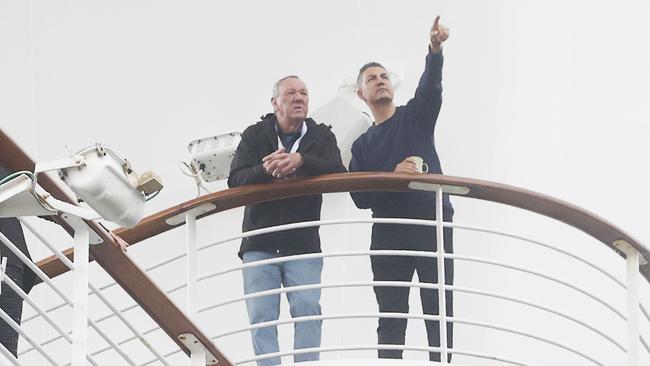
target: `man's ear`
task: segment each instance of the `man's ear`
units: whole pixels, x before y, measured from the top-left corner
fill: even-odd
[[[366,100],[361,89],[357,89],[357,95],[362,101],[366,102]]]
[[[271,98],[271,102],[273,109],[274,113],[276,113],[278,109],[276,101],[274,97]]]

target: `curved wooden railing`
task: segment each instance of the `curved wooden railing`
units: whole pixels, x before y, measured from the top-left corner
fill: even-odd
[[[616,246],[626,242],[639,251],[645,259],[650,259],[650,252],[647,247],[619,228],[593,213],[569,203],[532,191],[503,184],[480,180],[431,174],[421,175],[386,173],[341,173],[309,178],[297,178],[282,180],[269,184],[252,185],[220,191],[187,201],[145,218],[133,228],[121,228],[114,231],[132,245],[181,225],[184,221],[176,225],[169,224],[170,219],[181,216],[188,211],[206,207],[204,212],[198,215],[199,218],[249,204],[311,194],[358,191],[410,191],[414,189],[434,190],[440,185],[451,195],[456,195],[504,204],[534,212],[555,219],[580,230],[602,242],[617,253],[622,254]],[[52,277],[64,273],[68,269],[57,259],[52,257],[39,262],[39,266]],[[650,282],[650,266],[644,260],[639,272]]]
[[[436,191],[440,188],[449,194],[498,203],[527,210],[557,220],[582,231],[600,241],[619,254],[625,256],[617,247],[632,246],[645,259],[650,258],[650,251],[641,243],[620,229],[588,211],[557,199],[527,190],[497,183],[471,179],[429,174],[423,175],[385,173],[345,173],[308,178],[299,178],[280,180],[270,184],[254,185],[220,191],[187,201],[146,218],[133,228],[122,228],[115,231],[132,245],[182,225],[188,212],[199,218],[249,204],[312,194],[363,191],[401,191],[424,190]],[[180,333],[194,333],[204,345],[226,365],[232,364],[194,324],[186,315],[181,312],[150,278],[114,245],[112,238],[94,222],[88,222],[89,226],[104,239],[104,244],[91,246],[91,253],[98,262],[170,336],[188,354],[188,349],[177,339]],[[0,131],[0,163],[14,170],[33,170],[33,161]],[[39,266],[50,278],[66,272],[69,268],[55,256],[39,262]],[[43,176],[38,183],[61,200],[70,200],[54,181]],[[644,259],[639,269],[642,275],[650,282],[650,267]],[[72,256],[72,251],[68,250],[67,255]],[[630,338],[636,340],[638,336]]]

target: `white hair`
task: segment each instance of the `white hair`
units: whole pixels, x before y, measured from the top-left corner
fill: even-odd
[[[281,83],[285,80],[290,78],[294,78],[300,80],[300,79],[298,76],[294,75],[289,75],[280,79],[274,83],[272,90],[272,97],[275,98],[279,95],[279,87]]]

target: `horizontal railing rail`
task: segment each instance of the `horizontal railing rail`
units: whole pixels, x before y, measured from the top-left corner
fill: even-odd
[[[258,266],[305,259],[368,256],[406,256],[435,258],[438,253],[401,250],[364,250],[358,251],[313,253],[276,258],[237,265],[199,276],[197,280],[202,281],[237,271]],[[201,251],[246,237],[250,237],[292,229],[309,227],[348,224],[372,224],[377,223],[407,225],[436,226],[438,221],[415,219],[397,219],[373,218],[371,219],[357,219],[323,220],[295,223],[249,231],[210,242],[201,246],[196,250]],[[223,301],[197,310],[201,313],[250,298],[311,289],[339,288],[368,286],[401,287],[409,287],[425,289],[437,289],[439,285],[433,284],[392,281],[388,282],[367,281],[363,282],[347,282],[297,286],[261,292]],[[535,271],[525,267],[477,257],[455,254],[444,254],[445,258],[457,261],[471,261],[496,266],[542,278],[571,289],[601,304],[623,321],[627,320],[627,316],[603,299],[590,293],[563,279]],[[523,236],[475,226],[449,222],[443,222],[444,227],[472,231],[512,238],[562,254],[586,266],[595,270],[624,290],[627,286],[607,270],[569,251]],[[597,334],[625,353],[626,347],[605,332],[575,317],[544,305],[493,292],[446,284],[446,289],[451,291],[486,296],[521,304],[547,312],[571,321]],[[312,317],[303,317],[253,325],[213,336],[212,340],[262,327],[308,321]],[[185,283],[166,290],[167,296],[186,287]],[[167,264],[186,256],[183,254],[161,261]],[[324,315],[321,319],[328,319],[346,317],[339,315]],[[650,352],[644,338],[640,335],[640,340],[646,351]],[[137,306],[129,306],[119,311],[125,312]],[[160,328],[155,327],[142,333],[147,334]],[[96,321],[102,321],[115,315],[107,315]],[[146,270],[161,268],[159,263]],[[136,337],[130,337],[117,344],[130,341]],[[355,317],[369,317],[366,313]],[[419,318],[408,314],[402,316]],[[347,318],[355,318],[350,314]],[[92,354],[99,354],[104,350]],[[454,322],[453,318],[448,321]]]
[[[188,212],[196,212],[199,218],[250,204],[300,196],[327,193],[371,191],[403,191],[434,190],[441,185],[448,194],[503,204],[537,213],[562,222],[584,232],[600,241],[616,252],[622,254],[616,243],[627,243],[639,251],[644,258],[650,258],[650,252],[646,246],[621,229],[595,214],[567,202],[539,193],[503,184],[480,180],[431,174],[363,173],[339,173],[310,178],[292,178],[268,184],[250,185],[212,193],[182,203],[145,218],[133,228],[123,228],[113,231],[132,245],[184,224],[182,216]],[[63,273],[67,270],[57,258],[51,257],[38,263],[51,277]],[[647,280],[650,280],[650,266],[644,261],[639,270]],[[70,254],[71,249],[63,253]]]
[[[402,250],[365,250],[357,251],[313,253],[282,257],[235,265],[196,277],[199,282],[249,268],[265,265],[306,259],[369,256],[406,256],[435,258],[439,253]],[[295,223],[249,231],[210,242],[201,246],[197,250],[201,251],[245,237],[250,237],[293,229],[327,225],[385,223],[405,225],[437,226],[437,221],[413,219],[344,219],[342,220],[324,220]],[[224,300],[198,309],[200,313],[252,298],[312,289],[332,289],[354,287],[408,287],[424,289],[438,289],[439,285],[433,284],[390,281],[364,281],[362,282],[349,282],[327,283],[280,288]],[[624,353],[628,350],[622,343],[604,331],[562,311],[537,303],[493,292],[453,285],[445,285],[448,291],[486,296],[525,305],[561,317],[597,334]],[[478,257],[456,254],[444,254],[444,258],[456,261],[470,261],[496,266],[542,278],[576,291],[602,305],[623,321],[627,321],[627,316],[605,300],[561,278],[538,272],[526,267]],[[474,226],[448,222],[443,222],[442,226],[456,229],[477,231],[489,234],[513,238],[562,254],[586,266],[595,270],[621,288],[627,288],[624,283],[606,270],[569,251],[522,236]],[[306,321],[331,319],[379,317],[379,314],[361,314],[311,316],[260,323],[220,333],[211,337],[216,340],[231,335],[265,327],[286,324],[293,324]],[[598,365],[602,363],[579,351],[546,338],[527,333],[523,331],[475,321],[461,320],[451,317],[448,321],[457,323],[478,325],[525,336],[551,344],[581,356]],[[437,316],[401,314],[396,317],[430,320],[438,320]],[[184,257],[184,253],[162,261],[167,264]],[[183,289],[186,285],[182,284],[167,290],[167,294]],[[650,353],[644,338],[639,338],[646,351]],[[259,360],[274,356],[264,355],[249,360]],[[381,313],[381,317],[392,317],[392,314]],[[283,352],[282,355],[299,354],[292,352]],[[450,353],[457,353],[451,348]],[[161,268],[156,265],[151,268]]]
[[[262,355],[242,360],[236,361],[236,365],[246,364],[274,357],[285,356],[317,352],[325,353],[330,352],[355,351],[372,350],[398,350],[409,351],[432,352],[441,352],[441,347],[396,345],[350,345],[348,346],[326,347],[305,348],[293,351],[288,351]],[[452,349],[449,353],[496,361],[512,365],[523,366],[536,366],[536,365],[519,361],[513,360],[509,358],[492,355],[479,352],[475,352],[461,349]]]
[[[274,232],[301,228],[347,224],[362,224],[385,223],[404,225],[436,226],[436,221],[416,219],[402,219],[370,218],[368,219],[349,219],[312,221],[288,224],[254,230],[231,236],[200,246],[197,250],[201,251],[246,237],[252,237]],[[271,264],[304,259],[363,256],[373,255],[378,256],[410,256],[435,258],[435,252],[422,252],[403,250],[367,250],[363,251],[315,253],[277,258],[232,266],[209,274],[202,275],[197,278],[199,282],[235,271],[265,264]],[[549,244],[520,235],[505,233],[500,231],[456,223],[444,222],[443,226],[463,230],[477,231],[512,238],[548,249],[571,258],[595,270],[625,290],[626,285],[607,270],[573,253]],[[503,267],[513,270],[544,278],[582,293],[600,303],[615,314],[622,320],[626,320],[625,314],[605,301],[586,292],[562,279],[538,273],[524,267],[468,256],[463,256],[455,254],[445,254],[445,258],[485,263]],[[160,262],[145,269],[146,272],[154,270],[172,262],[184,258],[186,254],[180,254]],[[181,284],[164,291],[168,296],[186,287],[186,284]],[[98,323],[115,316],[115,314],[110,314],[94,320]],[[125,307],[119,310],[122,313],[137,308],[137,304]],[[58,304],[48,309],[48,312],[57,309],[66,304]],[[111,283],[98,288],[99,292],[117,283]],[[36,319],[36,315],[25,320]],[[51,342],[60,338],[54,337]],[[93,294],[92,290],[89,295]]]

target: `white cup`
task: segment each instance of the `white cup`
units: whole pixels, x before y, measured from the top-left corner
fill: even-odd
[[[421,157],[417,156],[411,156],[407,158],[415,163],[417,172],[420,173],[428,173],[429,169],[428,165]]]

